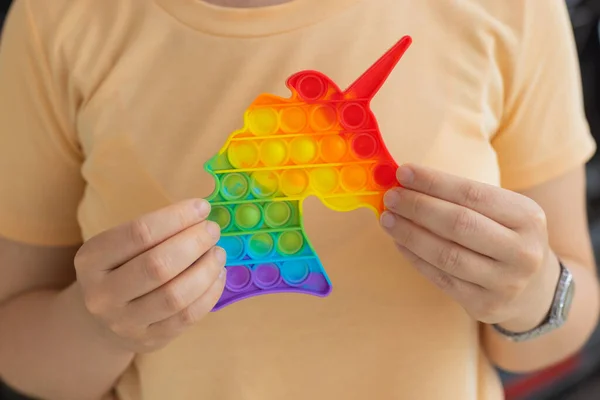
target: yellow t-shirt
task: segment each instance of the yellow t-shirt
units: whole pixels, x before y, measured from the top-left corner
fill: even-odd
[[[17,0],[8,19],[0,50],[0,234],[21,242],[50,245],[74,244],[125,221],[184,198],[209,196],[214,184],[202,165],[221,148],[229,134],[242,126],[244,109],[263,91],[288,98],[285,78],[299,70],[318,69],[330,77],[344,89],[404,34],[412,35],[414,43],[371,104],[385,140],[397,163],[416,162],[459,175],[516,190],[542,183],[584,163],[595,149],[582,110],[576,55],[564,0],[528,1],[470,0],[295,0],[280,6],[242,10],[215,7],[198,0]],[[477,323],[405,262],[368,209],[338,214],[314,199],[305,202],[306,230],[335,287],[329,298],[290,294],[261,296],[238,303],[211,314],[163,350],[136,358],[117,385],[122,400],[273,400],[338,399],[501,400],[502,386],[480,343]]]

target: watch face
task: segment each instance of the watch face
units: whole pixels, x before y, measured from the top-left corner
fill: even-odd
[[[560,316],[563,321],[567,318],[571,305],[574,295],[574,290],[575,286],[573,282],[574,281],[571,281],[566,291],[564,299],[564,303],[561,311],[561,315]]]

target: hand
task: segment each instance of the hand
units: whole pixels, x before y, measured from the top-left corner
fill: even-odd
[[[218,224],[206,220],[211,207],[204,199],[184,202],[157,211],[93,237],[82,246],[75,258],[75,267],[87,310],[98,321],[102,331],[116,344],[135,353],[149,352],[162,347],[210,312],[222,293],[225,281],[225,252],[215,245],[221,236]]]
[[[559,274],[558,262],[549,249],[545,213],[533,200],[514,192],[413,165],[399,167],[397,176],[401,187],[390,190],[383,199],[387,210],[381,217],[381,224],[392,237],[401,253],[427,278],[457,301],[476,320],[489,324],[498,323],[511,330],[525,331],[534,327],[542,321],[549,309]]]

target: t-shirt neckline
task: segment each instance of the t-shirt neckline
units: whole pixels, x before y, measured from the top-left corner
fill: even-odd
[[[277,34],[295,30],[318,22],[327,18],[333,14],[362,0],[293,0],[277,5],[263,7],[245,8],[236,8],[219,6],[199,0],[155,0],[159,6],[181,22],[196,30],[219,36],[242,37],[257,37]]]

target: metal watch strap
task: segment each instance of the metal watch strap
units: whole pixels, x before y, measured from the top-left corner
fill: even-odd
[[[569,270],[563,264],[559,259],[560,271],[560,277],[555,292],[551,307],[547,315],[540,325],[528,331],[522,332],[513,332],[503,328],[497,324],[492,325],[494,329],[508,339],[515,342],[521,342],[536,338],[561,326],[565,322],[560,316],[562,310],[566,305],[566,297],[570,286],[574,285],[573,278]]]

